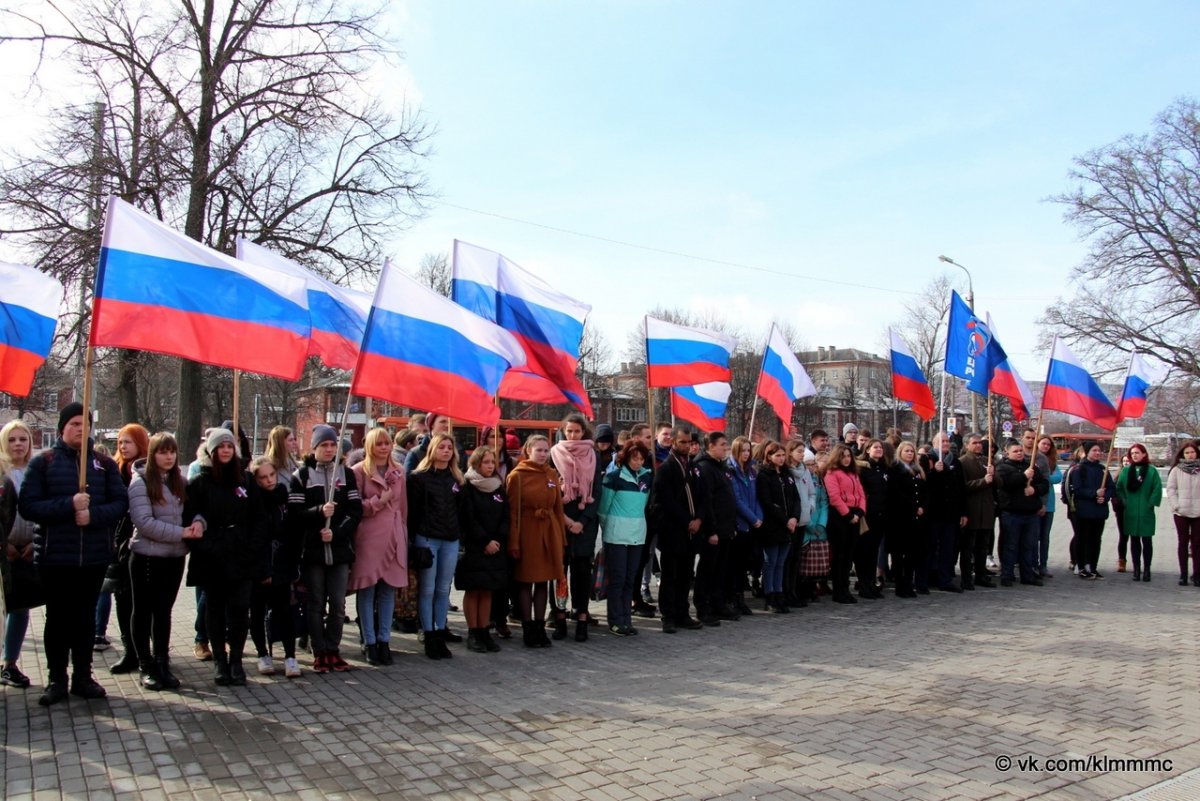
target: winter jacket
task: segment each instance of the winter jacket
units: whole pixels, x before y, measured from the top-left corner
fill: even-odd
[[[730,466],[727,461],[715,459],[706,452],[702,452],[693,464],[698,474],[698,480],[708,513],[701,528],[701,534],[706,538],[714,534],[722,538],[730,538],[737,532],[737,501],[733,486],[735,469]]]
[[[798,518],[800,501],[795,479],[787,468],[777,472],[771,465],[759,471],[756,481],[756,492],[764,513],[761,538],[764,545],[784,545],[790,541],[791,532],[787,525],[789,519]]]
[[[1027,496],[1024,491],[1029,484],[1024,472],[1030,466],[1026,460],[1014,461],[1004,458],[995,464],[994,481],[996,489],[996,503],[998,511],[1019,514],[1036,514],[1042,507],[1041,497],[1049,488],[1049,483],[1043,474],[1035,468],[1032,484],[1035,493]]]
[[[1121,511],[1125,535],[1137,537],[1151,537],[1155,534],[1156,520],[1155,509],[1162,504],[1163,486],[1158,470],[1152,465],[1142,465],[1145,475],[1141,486],[1134,491],[1131,481],[1136,466],[1131,465],[1122,469],[1117,479],[1116,486],[1117,495],[1124,501],[1124,509]]]
[[[464,485],[460,485],[449,468],[433,469],[408,474],[407,481],[408,507],[408,526],[410,538],[421,536],[431,539],[454,541],[460,540],[468,524],[470,511]]]
[[[960,460],[963,472],[965,513],[968,519],[967,528],[971,530],[993,530],[996,514],[995,487],[995,476],[990,484],[986,479],[987,467],[985,459],[969,453],[962,456]]]
[[[649,498],[652,476],[651,471],[643,466],[635,476],[627,465],[618,470],[607,473],[602,484],[601,503],[599,513],[602,526],[602,536],[604,544],[625,545],[643,545],[646,540],[647,526],[645,512]]]
[[[351,592],[374,586],[381,580],[390,586],[398,588],[408,586],[408,510],[407,479],[402,468],[390,465],[382,475],[376,470],[367,476],[364,463],[359,463],[352,470],[363,507],[363,516],[355,532],[355,559],[351,572],[348,588]],[[386,503],[381,500],[380,495],[389,488],[393,494]]]
[[[928,484],[929,496],[926,517],[936,521],[957,521],[966,515],[965,490],[965,483],[961,461],[952,457],[944,459],[931,455],[921,457]],[[935,465],[940,461],[944,462],[942,471],[936,470]]]
[[[687,532],[690,521],[698,519],[704,521],[703,495],[697,472],[686,459],[682,459],[672,454],[655,470],[650,513],[650,519],[661,549],[690,548],[693,537]]]
[[[566,531],[568,552],[570,557],[591,557],[595,554],[597,537],[599,532],[600,522],[598,513],[601,495],[601,488],[605,472],[602,455],[595,450],[595,464],[592,480],[592,499],[590,503],[584,503],[580,509],[580,498],[568,502],[564,500],[564,512],[570,520],[583,523],[583,530],[576,534]],[[555,451],[552,447],[551,454],[551,465],[562,475],[554,461]]]
[[[1188,518],[1195,518],[1200,517],[1200,473],[1187,474],[1180,465],[1176,465],[1169,471],[1166,491],[1167,505],[1173,515]]]
[[[133,527],[130,549],[134,553],[145,556],[180,558],[187,555],[187,545],[182,536],[184,531],[182,524],[184,501],[174,496],[166,482],[162,483],[162,500],[156,503],[151,502],[145,480],[146,459],[140,459],[133,466],[133,476],[128,490],[129,512]]]
[[[407,452],[403,465],[407,475],[411,476],[416,470],[427,453],[428,447],[432,437],[429,433],[420,437],[416,445]],[[468,460],[465,450],[455,441],[455,448],[460,469],[465,471]]]
[[[923,518],[928,504],[928,482],[919,471],[911,471],[902,463],[896,462],[889,470],[887,510],[887,518],[890,524],[890,530],[898,534],[907,534],[917,522],[924,522]],[[920,516],[917,510],[922,510]]]
[[[21,551],[34,542],[34,525],[20,514],[18,506],[18,501],[27,468],[10,468],[6,476],[14,484],[14,491],[11,498],[14,515],[8,535],[8,544]]]
[[[753,530],[756,522],[761,522],[763,512],[757,498],[756,483],[757,470],[751,461],[745,471],[735,465],[731,458],[728,462],[733,469],[733,486],[737,510],[737,532],[744,533]]]
[[[506,485],[510,517],[508,551],[515,556],[514,579],[520,583],[533,583],[557,579],[563,575],[563,555],[566,542],[561,484],[561,479],[550,464],[540,465],[530,460],[523,460],[508,475]]]
[[[463,548],[456,567],[455,585],[458,590],[472,590],[491,591],[507,589],[509,582],[509,569],[506,549],[509,537],[509,507],[503,483],[493,492],[485,492],[469,483],[464,488],[467,502],[471,509],[469,517],[471,523],[463,532],[462,544]],[[494,541],[499,547],[496,553],[488,555],[485,551],[487,545]]]
[[[293,477],[289,488],[288,509],[288,523],[299,532],[301,539],[301,565],[326,565],[324,544],[321,539],[321,530],[326,527],[326,518],[322,508],[327,500],[327,485],[333,489],[331,498],[335,504],[334,514],[327,524],[333,534],[329,549],[333,565],[354,563],[356,555],[354,542],[357,528],[363,516],[361,497],[353,472],[342,464],[333,462],[319,464],[310,455]]]
[[[877,519],[886,517],[888,508],[890,476],[887,465],[881,460],[873,460],[869,459],[865,462],[859,462],[859,475],[867,501],[866,509],[869,518]]]
[[[186,541],[190,552],[187,581],[188,586],[200,586],[266,578],[263,568],[266,563],[265,553],[268,548],[268,533],[263,523],[257,487],[252,477],[240,471],[237,479],[230,483],[219,483],[214,475],[212,465],[204,465],[195,479],[189,481],[184,505],[182,525],[187,526],[199,519],[205,528],[201,538]]]
[[[809,525],[815,503],[815,480],[810,470],[804,464],[797,467],[788,467],[795,481],[800,501],[798,521],[798,528]]]
[[[809,523],[806,527],[803,540],[804,543],[826,539],[830,505],[828,493],[822,480],[815,473],[813,477],[814,495],[814,507]]]
[[[1052,488],[1042,499],[1044,503],[1047,513],[1052,513],[1056,511],[1056,496],[1053,485],[1061,484],[1063,480],[1064,476],[1062,469],[1056,465],[1053,471],[1048,472],[1047,478]]]
[[[34,524],[35,562],[42,566],[96,566],[110,564],[114,553],[114,528],[128,509],[128,494],[114,460],[94,453],[90,438],[86,445],[86,490],[90,498],[90,521],[86,527],[76,526],[73,498],[78,491],[79,451],[72,449],[60,438],[53,448],[34,457],[28,465],[18,500],[18,508],[22,517]]]
[[[9,562],[6,554],[10,533],[17,515],[17,489],[9,476],[5,475],[0,481],[0,596],[6,600],[11,596],[12,590]]]
[[[259,575],[270,576],[275,586],[290,585],[299,577],[300,554],[303,534],[287,520],[289,497],[289,486],[278,482],[270,492],[255,486],[263,538],[265,545],[261,551],[264,561]]]
[[[1109,515],[1108,503],[1115,493],[1114,483],[1104,464],[1100,462],[1086,459],[1071,471],[1071,497],[1077,519],[1107,519]],[[1102,484],[1104,488],[1104,503],[1097,502],[1097,496]],[[1039,489],[1039,495],[1045,494]]]
[[[831,514],[835,513],[843,518],[849,518],[853,513],[861,516],[865,515],[867,510],[867,501],[862,484],[857,474],[839,469],[830,469],[825,473],[823,481],[828,494]]]

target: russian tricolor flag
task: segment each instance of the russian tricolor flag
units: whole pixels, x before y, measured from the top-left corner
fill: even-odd
[[[0,262],[0,391],[24,397],[30,392],[36,372],[46,359],[51,348],[64,287],[57,280],[29,266]]]
[[[728,382],[731,378],[730,359],[737,342],[733,338],[716,332],[674,324],[647,316],[645,320],[647,351],[647,387],[664,387],[687,386],[712,382]]]
[[[1166,376],[1166,370],[1158,366],[1147,362],[1135,351],[1131,356],[1130,365],[1117,409],[1116,423],[1124,420],[1137,418],[1143,415],[1146,406],[1148,391],[1150,387],[1162,382]]]
[[[1114,429],[1117,421],[1117,412],[1097,383],[1070,349],[1056,338],[1053,345],[1046,383],[1043,395],[1042,408],[1064,412],[1089,421],[1104,429]]]
[[[790,434],[790,425],[793,405],[799,398],[817,395],[816,388],[780,330],[773,323],[767,342],[756,394],[769,404],[782,423],[782,437],[787,438]]]
[[[268,249],[239,237],[237,241],[237,257],[244,262],[285,273],[305,280],[311,333],[308,355],[317,357],[325,365],[332,368],[351,370],[355,367],[372,299],[368,293],[336,285],[299,264]]]
[[[1003,396],[1009,401],[1017,420],[1028,420],[1031,416],[1030,409],[1034,401],[1032,392],[1009,360],[1006,353],[995,338],[995,330],[990,312],[987,317],[987,326],[991,334],[993,343],[998,355],[991,365],[993,372],[987,389],[991,392]]]
[[[934,415],[936,410],[931,389],[923,373],[908,347],[897,333],[889,328],[893,389],[893,394],[897,399],[910,403],[913,411],[923,420],[930,420]]]
[[[708,432],[723,431],[725,427],[725,415],[729,397],[731,393],[731,384],[724,382],[711,382],[699,385],[674,387],[671,391],[671,412],[673,416],[689,422]]]
[[[109,201],[96,280],[90,344],[164,353],[200,362],[297,381],[302,373],[308,352],[310,328],[305,281],[292,276],[250,265],[198,243],[114,196]]]
[[[520,343],[508,331],[452,302],[385,263],[371,309],[350,392],[485,425],[496,425],[500,415],[495,399],[503,375],[510,367],[523,365],[525,356]]]
[[[455,240],[452,264],[452,298],[456,303],[510,331],[523,346],[526,356],[525,365],[507,373],[501,383],[499,393],[502,397],[541,403],[570,403],[590,417],[594,414],[586,391],[576,373],[585,321],[592,307],[561,293],[499,253]]]

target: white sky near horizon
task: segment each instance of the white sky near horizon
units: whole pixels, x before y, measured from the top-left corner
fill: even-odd
[[[1178,97],[1198,94],[1200,4],[1178,2],[859,3],[664,1],[587,3],[404,0],[389,7],[392,37],[404,60],[371,80],[389,101],[415,104],[437,129],[426,169],[438,197],[421,220],[390,242],[393,258],[412,271],[425,253],[448,252],[454,237],[497,251],[593,306],[592,319],[619,357],[642,314],[656,305],[720,311],[746,334],[762,339],[772,318],[789,320],[803,346],[834,345],[884,353],[885,328],[910,304],[944,302],[915,293],[942,272],[965,294],[966,276],[936,259],[944,253],[971,269],[979,316],[990,310],[1012,359],[1028,382],[1044,378],[1046,354],[1036,352],[1036,319],[1067,287],[1087,248],[1049,197],[1067,190],[1071,158],[1127,135],[1148,132],[1157,114]],[[33,62],[0,47],[0,88],[8,108],[0,145],[18,149],[43,129],[56,102],[82,102],[61,62],[44,62],[37,96],[25,92]],[[0,240],[0,259],[14,256]]]

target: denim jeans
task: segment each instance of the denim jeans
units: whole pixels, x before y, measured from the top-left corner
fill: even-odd
[[[1007,512],[1001,512],[1001,521],[1004,532],[1001,565],[1001,579],[1014,580],[1014,566],[1019,564],[1022,582],[1032,581],[1036,575],[1036,570],[1039,524],[1037,515],[1032,513],[1026,514]]]
[[[364,644],[369,645],[381,642],[386,643],[390,642],[390,631],[395,605],[396,589],[382,580],[374,585],[357,590],[356,601],[357,614],[363,635]]]
[[[22,646],[28,629],[30,617],[29,610],[8,612],[7,617],[3,651],[3,660],[5,664],[16,663],[19,659]]]
[[[97,600],[94,619],[95,633],[96,637],[106,636],[108,625],[110,620],[113,601],[113,594],[110,592],[101,592]]]
[[[195,632],[194,642],[199,643],[208,643],[207,616],[207,594],[200,586],[195,587],[196,617],[194,626]]]
[[[762,583],[764,595],[783,593],[783,575],[786,558],[791,545],[787,543],[776,545],[764,545],[763,550]]]
[[[340,650],[345,618],[345,600],[349,578],[350,564],[323,565],[307,565],[303,570],[310,594],[307,606],[307,621],[311,646],[314,656],[323,653],[335,653]]]
[[[1038,518],[1039,522],[1038,547],[1038,557],[1037,566],[1041,574],[1047,573],[1048,567],[1048,563],[1050,536],[1051,527],[1054,516],[1054,512],[1048,512]]]
[[[420,572],[419,583],[418,612],[422,631],[442,630],[447,628],[447,617],[449,609],[449,594],[458,558],[459,544],[458,540],[447,540],[433,539],[418,535],[415,539],[415,545],[429,548],[433,554],[433,566]]]
[[[635,588],[640,578],[639,568],[643,545],[624,545],[605,543],[604,548],[607,595],[607,617],[610,625],[625,626],[632,625],[631,610]]]

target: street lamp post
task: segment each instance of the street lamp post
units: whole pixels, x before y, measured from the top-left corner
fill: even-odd
[[[959,268],[967,275],[968,281],[968,289],[966,301],[971,312],[974,313],[974,303],[973,280],[970,271],[963,265],[944,255],[939,255],[938,258],[941,262],[950,264]],[[971,406],[972,424],[978,432],[979,428],[977,409],[977,397],[975,393],[971,393]]]

